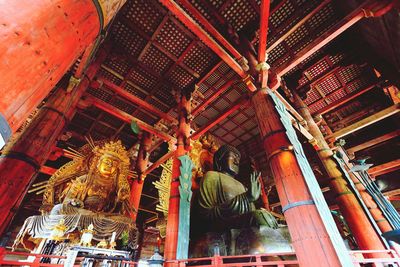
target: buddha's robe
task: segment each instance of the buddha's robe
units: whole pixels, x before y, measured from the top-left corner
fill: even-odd
[[[277,228],[277,223],[274,217],[266,210],[257,210],[252,202],[250,202],[247,196],[246,189],[242,183],[230,176],[226,174],[214,171],[208,171],[201,181],[198,199],[199,214],[204,221],[212,223],[214,229],[229,228],[240,228],[252,226],[266,225],[273,228]]]

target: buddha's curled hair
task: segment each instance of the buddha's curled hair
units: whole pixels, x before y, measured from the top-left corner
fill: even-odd
[[[228,145],[224,144],[226,145],[222,145],[215,153],[213,159],[214,171],[219,171],[219,172],[223,171],[222,160],[228,152],[232,152],[240,157],[241,157],[239,150],[232,146]]]

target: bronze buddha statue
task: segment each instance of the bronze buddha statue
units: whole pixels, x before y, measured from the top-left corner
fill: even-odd
[[[214,171],[208,171],[200,182],[200,188],[195,194],[193,206],[192,233],[191,237],[193,241],[191,245],[192,256],[213,256],[204,251],[210,248],[210,243],[217,243],[220,249],[227,251],[220,253],[230,255],[241,254],[246,252],[250,253],[254,253],[251,243],[248,248],[241,248],[239,242],[243,244],[242,239],[251,240],[259,240],[252,243],[273,244],[275,248],[282,245],[285,250],[290,250],[290,245],[282,229],[278,224],[274,216],[265,209],[257,209],[255,203],[259,199],[261,191],[260,178],[259,180],[260,173],[254,171],[250,174],[249,185],[247,189],[237,178],[239,171],[240,152],[234,147],[227,145],[223,145],[214,155]],[[270,241],[272,234],[274,239]]]
[[[201,181],[198,196],[199,212],[206,221],[210,222],[213,229],[225,228],[241,228],[251,226],[256,226],[265,225],[272,228],[277,228],[278,225],[275,219],[268,211],[255,208],[254,202],[259,199],[261,191],[259,173],[255,171],[250,175],[250,185],[248,189],[238,180],[235,178],[239,172],[240,152],[232,146],[224,145],[214,155],[214,171],[207,172]]]

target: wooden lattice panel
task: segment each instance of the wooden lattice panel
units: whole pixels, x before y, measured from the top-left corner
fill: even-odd
[[[340,70],[338,74],[340,77],[346,84],[353,80],[361,75],[361,68],[357,65],[351,65],[347,67]]]
[[[137,58],[145,46],[147,42],[138,34],[133,31],[126,25],[119,21],[116,21],[113,25],[112,29],[112,33],[113,43],[121,48],[127,53],[135,58]]]
[[[195,80],[195,78],[185,70],[182,68],[178,66],[177,66],[171,71],[169,79],[172,83],[178,86],[182,89],[185,88]]]
[[[115,107],[129,114],[133,113],[137,108],[136,106],[120,97],[114,97],[109,103]]]
[[[198,43],[190,49],[184,58],[183,63],[199,74],[202,74],[208,69],[215,65],[217,61],[217,58],[215,54],[209,49],[203,45],[200,45],[200,43]]]
[[[109,72],[103,68],[102,68],[98,71],[97,75],[98,77],[106,79],[106,80],[110,81],[115,84],[119,85],[122,81],[122,80],[113,74]]]
[[[168,112],[169,108],[168,106],[162,103],[158,100],[157,100],[152,97],[153,98],[148,99],[148,101],[146,101],[158,109],[164,112]]]
[[[323,94],[327,95],[332,92],[341,87],[342,86],[338,78],[334,75],[330,75],[330,76],[326,78],[320,82],[315,85],[316,86],[323,92]]]
[[[171,107],[175,106],[176,103],[174,97],[171,92],[172,88],[169,88],[165,86],[161,86],[163,87],[158,88],[154,93],[155,96],[169,107]]]
[[[271,15],[269,22],[272,25],[276,28],[285,22],[295,11],[295,7],[291,0],[287,1],[281,6],[281,7],[277,9],[277,11],[272,14]]]
[[[318,62],[318,63],[314,65],[310,68],[304,73],[310,81],[314,80],[315,78],[320,76],[323,73],[327,72],[330,68],[330,66],[326,58],[324,58],[324,59]]]
[[[312,113],[318,113],[316,112],[323,108],[327,106],[326,102],[324,101],[319,101],[309,106],[311,114]]]
[[[351,93],[356,91],[361,90],[367,87],[370,83],[370,79],[369,79],[365,77],[361,77],[360,79],[355,80],[349,84],[347,85],[347,89],[348,93]]]
[[[136,118],[145,122],[151,125],[152,125],[158,121],[159,119],[159,118],[153,115],[143,111],[138,110],[138,112],[136,114]]]
[[[147,95],[148,94],[144,92],[137,87],[134,86],[128,83],[126,83],[123,87],[124,89],[133,95],[134,95],[142,99],[143,101],[146,97]]]
[[[108,67],[107,68],[111,69],[117,73],[122,76],[125,76],[128,72],[131,67],[129,63],[125,60],[118,59],[111,56],[112,57],[107,58],[107,59],[103,64]],[[119,82],[115,80],[114,80],[113,82]]]
[[[137,68],[133,68],[135,69],[131,69],[130,73],[128,74],[127,78],[135,84],[147,91],[151,91],[152,88],[157,84],[157,80],[156,77],[155,77],[141,69]]]
[[[154,70],[158,73],[161,74],[165,73],[166,69],[167,71],[173,63],[173,61],[158,49],[152,45],[151,45],[142,58],[141,61]]]
[[[255,17],[256,13],[252,6],[251,5],[247,0],[235,0],[237,1],[232,1],[229,6],[225,6],[224,10],[221,11],[221,13],[234,28],[235,29],[237,33],[238,32],[250,21]]]
[[[83,131],[87,131],[90,127],[93,124],[94,120],[78,112],[78,114],[77,112],[71,121],[71,125],[72,124],[76,126],[80,129],[83,129]]]
[[[347,95],[346,91],[342,89],[338,90],[325,97],[325,100],[329,102],[330,103],[334,102],[340,99],[341,99]]]
[[[112,91],[106,88],[106,86],[103,86],[103,87],[96,89],[90,88],[86,91],[90,94],[103,101],[108,102],[112,99],[113,93]]]
[[[172,20],[168,20],[162,28],[160,32],[156,38],[157,42],[161,44],[167,51],[173,55],[178,58],[185,50],[189,45],[192,39],[186,35]]]
[[[153,0],[131,0],[123,7],[122,13],[126,18],[132,22],[132,24],[141,29],[144,33],[150,34],[154,32],[162,20],[164,15],[167,11],[161,12],[161,7],[154,5]]]
[[[303,101],[308,105],[318,100],[322,97],[315,89],[310,89],[307,93],[307,98]]]
[[[111,115],[107,113],[103,113],[101,117],[101,121],[104,122],[109,125],[116,129],[120,128],[124,123],[124,122],[116,117]]]
[[[109,138],[113,136],[115,132],[115,129],[109,127],[101,123],[96,123],[92,129],[91,129],[90,133],[93,137],[94,134],[98,134],[106,138]]]

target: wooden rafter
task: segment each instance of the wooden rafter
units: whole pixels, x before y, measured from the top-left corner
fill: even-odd
[[[389,173],[393,172],[400,169],[400,159],[397,159],[392,161],[376,166],[375,166],[369,169],[368,172],[370,175],[375,177]]]
[[[359,130],[372,124],[384,119],[397,113],[400,111],[400,104],[395,104],[379,112],[361,120],[334,133],[326,137],[327,140],[334,140],[342,137]]]
[[[397,137],[400,136],[400,130],[396,130],[385,134],[370,140],[362,143],[362,144],[352,147],[346,150],[351,154],[355,154],[354,153],[368,148],[384,142]]]

